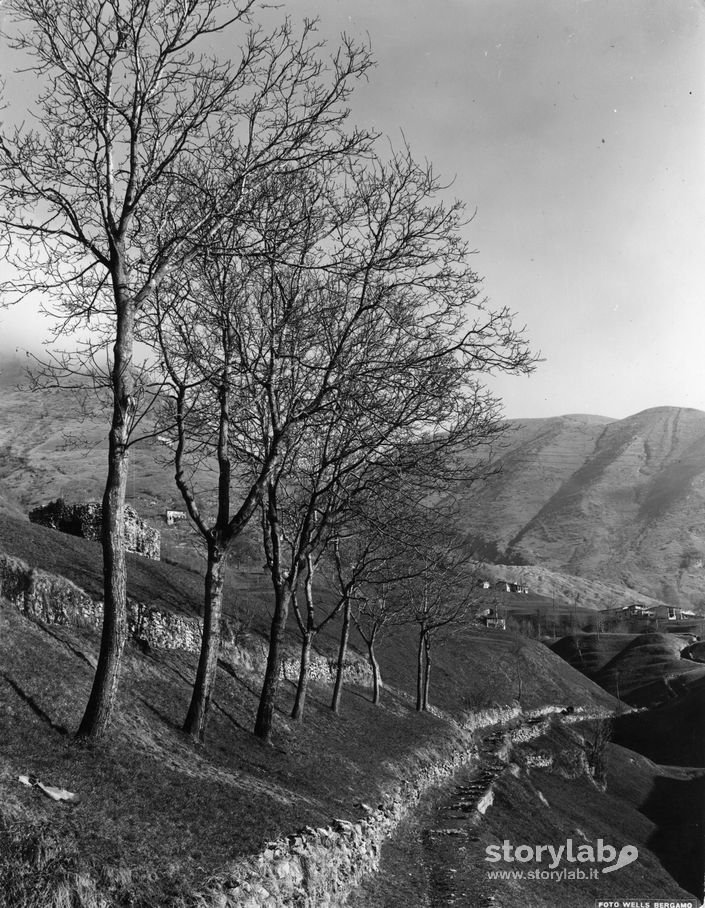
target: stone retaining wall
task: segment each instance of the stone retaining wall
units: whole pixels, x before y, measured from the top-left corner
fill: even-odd
[[[0,553],[0,594],[26,616],[45,623],[90,628],[101,628],[103,606],[66,578],[31,567],[18,558]],[[168,612],[129,598],[127,605],[129,634],[133,639],[158,649],[177,650],[199,653],[201,644],[201,622],[199,618]],[[233,665],[258,674],[263,673],[266,663],[267,653],[265,644],[258,646],[248,639],[241,646],[234,642],[237,638],[233,624],[226,619],[223,623],[221,658]],[[335,678],[335,663],[314,651],[311,656],[311,679],[327,682]],[[371,684],[371,672],[365,661],[349,658],[343,676],[348,683]],[[298,679],[299,665],[298,653],[290,651],[282,662],[283,676],[290,680]]]
[[[378,870],[382,845],[405,816],[417,806],[422,796],[430,789],[444,783],[475,757],[477,752],[472,739],[473,732],[516,720],[523,715],[519,706],[480,711],[470,716],[466,725],[458,731],[455,752],[451,755],[429,749],[414,758],[415,765],[406,767],[405,778],[376,808],[360,805],[363,816],[355,821],[338,819],[326,828],[307,827],[286,838],[270,842],[263,852],[236,865],[228,875],[213,881],[209,890],[196,894],[201,903],[210,908],[272,908],[276,906],[296,906],[300,908],[337,908],[345,904],[348,895],[367,874]]]
[[[408,813],[414,810],[425,792],[450,780],[452,776],[476,757],[477,751],[472,739],[472,733],[511,724],[521,719],[535,724],[523,725],[507,734],[498,754],[502,760],[508,759],[512,745],[535,738],[546,731],[547,721],[536,721],[562,711],[560,707],[548,706],[524,715],[518,704],[510,707],[478,711],[470,715],[458,734],[452,756],[427,749],[422,757],[417,754],[414,765],[399,773],[407,777],[375,808],[360,804],[363,817],[354,821],[338,819],[325,828],[307,827],[285,838],[270,842],[262,853],[237,863],[227,875],[213,880],[209,889],[195,894],[200,905],[209,908],[275,908],[285,906],[300,908],[339,908],[345,904],[348,896],[367,874],[378,871],[382,845]],[[564,721],[582,721],[589,715],[580,711]]]

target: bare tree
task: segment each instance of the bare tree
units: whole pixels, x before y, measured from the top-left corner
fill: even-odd
[[[477,376],[492,369],[529,370],[533,360],[506,310],[494,312],[477,299],[477,278],[467,263],[467,250],[457,233],[463,224],[461,204],[448,208],[433,198],[442,189],[430,168],[419,168],[406,150],[385,164],[379,161],[363,167],[353,162],[345,175],[344,192],[335,210],[340,219],[327,231],[328,245],[339,244],[340,253],[315,281],[309,269],[305,300],[317,299],[313,310],[293,299],[287,309],[299,312],[304,325],[313,317],[315,330],[303,328],[295,359],[315,370],[305,377],[308,383],[316,373],[328,383],[325,403],[316,416],[317,438],[343,440],[342,447],[326,453],[319,484],[301,505],[309,530],[316,524],[316,543],[323,545],[319,505],[323,488],[329,502],[331,485],[341,484],[349,500],[372,482],[405,472],[458,478],[478,474],[478,463],[468,461],[471,449],[490,442],[501,430],[497,402],[481,387]],[[276,569],[275,586],[279,591],[270,641],[270,652],[255,732],[268,738],[279,676],[280,654],[288,605],[308,554],[300,549],[284,569]],[[284,536],[278,498],[287,481],[280,479],[269,487],[267,512],[271,550],[276,560]],[[288,383],[277,388],[277,412],[292,405],[303,391],[288,374]],[[335,538],[334,522],[327,516],[328,526]],[[290,468],[289,483],[297,470]]]
[[[339,546],[337,527],[343,516],[370,484],[379,450],[373,442],[381,442],[380,436],[370,437],[363,413],[352,419],[352,403],[348,399],[346,417],[336,407],[324,410],[307,427],[302,426],[269,482],[267,502],[263,510],[264,543],[275,592],[275,600],[280,606],[271,631],[270,654],[274,651],[272,663],[279,662],[288,604],[292,605],[302,639],[300,669],[292,718],[302,721],[310,671],[310,659],[315,637],[345,606],[345,595],[336,596],[330,606],[322,610],[316,607],[314,596],[314,574],[328,548]],[[278,681],[278,673],[265,678],[260,708],[271,728],[270,706]],[[303,608],[298,594],[299,583],[303,584]]]
[[[184,729],[198,741],[203,741],[215,680],[220,642],[225,556],[231,545],[244,530],[272,482],[271,476],[281,459],[291,454],[290,435],[298,422],[306,422],[326,401],[327,379],[315,392],[306,377],[315,373],[304,364],[299,382],[309,395],[305,402],[302,396],[284,406],[278,389],[290,386],[298,352],[298,315],[290,309],[290,300],[301,293],[302,262],[314,254],[321,235],[309,228],[318,221],[321,181],[310,177],[322,168],[324,175],[338,155],[348,155],[352,144],[363,150],[368,138],[359,132],[351,137],[331,130],[328,120],[321,118],[321,130],[311,129],[311,154],[307,168],[291,164],[285,176],[274,174],[262,181],[235,223],[221,224],[210,245],[194,258],[180,290],[169,283],[166,294],[157,296],[151,335],[168,378],[171,400],[164,419],[175,431],[174,459],[175,477],[193,525],[206,543],[207,563],[203,613],[204,627],[198,670]],[[210,486],[205,476],[209,471],[213,477]]]
[[[466,623],[472,616],[471,605],[476,585],[472,563],[456,539],[438,534],[435,539],[431,538],[420,558],[415,574],[403,587],[402,593],[405,597],[410,621],[416,624],[418,633],[416,710],[428,711],[433,642],[445,633]]]
[[[409,621],[405,605],[395,594],[396,587],[411,579],[414,569],[413,551],[425,540],[430,520],[443,519],[437,511],[429,513],[418,501],[419,490],[403,479],[373,483],[344,516],[336,531],[330,572],[343,612],[343,618],[331,709],[339,711],[351,619],[366,645],[373,683],[373,703],[379,704],[381,696],[381,674],[375,646],[389,627]]]
[[[360,593],[364,580],[386,561],[383,554],[380,558],[377,547],[380,541],[374,532],[369,532],[370,527],[363,522],[353,527],[350,520],[343,530],[336,530],[329,559],[329,570],[338,599],[338,606],[342,614],[341,628],[336,665],[336,671],[331,706],[333,712],[338,713],[340,708],[348,650],[350,628],[353,617],[353,609],[360,600]],[[372,680],[376,682],[375,690],[378,690],[379,675],[374,675]]]
[[[360,635],[366,644],[369,662],[372,673],[373,687],[372,702],[376,705],[380,704],[382,683],[381,673],[375,647],[385,631],[391,627],[405,623],[408,619],[403,602],[395,596],[395,588],[386,582],[367,585],[357,596],[353,613],[353,620]]]
[[[336,156],[349,153],[352,145],[363,151],[367,138],[358,133],[333,140],[321,133],[306,168],[295,166],[262,182],[246,213],[241,210],[237,224],[223,224],[213,245],[194,259],[183,294],[170,293],[157,309],[153,330],[171,386],[172,406],[166,418],[177,428],[174,455],[176,481],[195,527],[208,544],[208,565],[204,605],[204,635],[199,668],[185,729],[202,741],[215,676],[222,609],[223,554],[248,522],[265,492],[270,503],[278,480],[272,475],[280,461],[292,456],[296,426],[305,424],[330,403],[332,375],[321,372],[319,358],[307,359],[307,352],[316,348],[319,326],[314,316],[318,287],[313,275],[319,262],[329,263],[328,233],[338,217],[325,193]],[[291,584],[275,582],[275,615],[288,612]],[[204,467],[211,464],[216,488],[212,506],[203,488]],[[273,559],[279,562],[281,546],[276,536]]]
[[[265,548],[275,590],[286,591],[286,598],[291,602],[302,639],[300,669],[292,717],[301,721],[309,682],[310,658],[315,637],[342,609],[344,630],[349,629],[351,597],[356,596],[361,578],[371,579],[374,565],[379,570],[389,559],[389,551],[380,552],[382,537],[368,520],[364,539],[360,519],[355,529],[357,546],[355,563],[346,562],[344,569],[341,554],[341,533],[347,550],[351,539],[350,517],[359,513],[363,502],[383,494],[385,483],[393,479],[391,448],[395,430],[402,428],[405,400],[400,396],[395,426],[384,426],[355,408],[352,399],[346,398],[345,416],[336,408],[325,411],[302,432],[298,433],[296,443],[278,465],[269,485],[267,506],[262,510]],[[334,596],[324,609],[315,604],[314,576],[324,556],[332,551]],[[341,643],[335,689],[340,690],[347,638]],[[303,607],[297,594],[301,581],[303,585]],[[273,637],[283,631],[283,624],[272,628]]]
[[[375,648],[383,634],[393,627],[416,622],[423,638],[420,644],[419,689],[428,696],[431,640],[446,625],[466,619],[468,594],[460,606],[453,583],[462,577],[466,595],[469,591],[468,560],[460,552],[451,535],[455,520],[451,492],[456,475],[454,467],[431,458],[434,474],[429,478],[424,460],[414,462],[414,473],[380,485],[363,498],[347,528],[346,546],[335,554],[340,591],[352,587],[351,608],[352,619],[367,648],[373,683],[373,703],[379,703],[381,695],[381,674]],[[433,597],[439,578],[435,575],[442,575],[439,590],[445,585],[443,603]],[[467,472],[465,479],[471,481],[483,475],[481,469],[472,476]]]
[[[6,6],[17,25],[9,43],[26,57],[41,89],[37,101],[39,130],[21,126],[0,136],[0,217],[7,249],[17,276],[4,290],[14,290],[19,298],[36,289],[49,294],[61,320],[60,332],[80,325],[92,331],[100,316],[110,321],[102,342],[112,344],[109,374],[112,398],[107,477],[103,499],[104,617],[100,657],[91,695],[78,735],[97,738],[105,732],[113,710],[126,631],[124,533],[123,510],[127,479],[128,447],[136,410],[133,362],[135,322],[160,279],[182,249],[191,229],[146,236],[141,225],[147,211],[160,202],[162,209],[178,184],[192,175],[211,122],[225,113],[235,94],[251,85],[253,66],[264,51],[254,38],[247,42],[240,65],[220,64],[197,54],[198,41],[248,19],[251,1],[240,7],[215,0],[178,6],[146,0],[72,3],[15,1]]]
[[[332,540],[332,559],[335,566],[335,583],[338,593],[342,616],[340,637],[336,662],[336,671],[333,692],[331,702],[331,708],[334,713],[339,712],[342,695],[349,640],[351,621],[351,609],[357,585],[356,571],[346,572],[344,568],[344,563],[340,553],[340,536],[336,534]]]
[[[351,599],[359,604],[352,614],[367,644],[375,682],[380,678],[374,655],[375,637],[382,626],[389,624],[395,611],[385,592],[383,596],[372,586],[410,575],[401,565],[403,548],[412,544],[412,534],[428,532],[429,519],[412,527],[407,518],[410,507],[389,508],[385,517],[373,522],[371,508],[367,515],[367,534],[345,576],[340,555],[341,524],[373,498],[393,504],[388,486],[398,486],[400,472],[412,471],[436,490],[448,490],[443,478],[457,471],[452,458],[453,444],[471,443],[466,413],[458,423],[447,421],[442,435],[410,441],[410,435],[424,426],[433,407],[428,400],[433,385],[424,379],[418,387],[408,362],[402,372],[390,355],[383,375],[372,381],[368,367],[362,377],[350,369],[336,386],[336,406],[324,409],[305,427],[293,425],[288,447],[270,477],[263,514],[265,547],[275,593],[275,612],[270,639],[270,672],[266,673],[258,716],[264,716],[263,737],[269,737],[288,607],[292,603],[302,637],[300,672],[292,718],[301,719],[306,693],[311,650],[315,636],[343,608],[343,627],[349,626]],[[335,553],[339,596],[317,621],[314,612],[313,576],[320,559],[332,543]],[[454,392],[443,367],[425,360],[422,371],[433,370],[436,406],[439,420]],[[484,409],[474,439],[490,426],[483,438],[491,437],[496,423]],[[369,638],[365,637],[363,615],[374,618]],[[303,578],[305,613],[301,610],[297,589]],[[271,392],[288,397],[293,391],[289,385]],[[347,641],[341,641],[340,666],[344,660]],[[359,348],[361,363],[372,362]],[[422,486],[414,490],[417,496],[430,490]],[[411,497],[413,487],[407,482],[404,492]],[[379,701],[379,687],[376,682],[375,703]]]
[[[114,705],[126,626],[123,510],[131,433],[136,415],[134,335],[158,285],[187,259],[194,247],[208,241],[214,224],[235,216],[258,172],[277,166],[305,166],[311,159],[311,140],[324,123],[335,129],[347,113],[340,106],[354,80],[370,64],[366,51],[347,43],[333,59],[328,84],[319,79],[323,70],[310,23],[296,37],[288,22],[270,35],[253,28],[242,36],[237,62],[218,62],[204,51],[204,42],[249,22],[254,0],[193,0],[179,5],[163,0],[86,0],[78,4],[13,0],[5,6],[16,23],[9,43],[25,57],[38,81],[38,130],[22,126],[0,137],[0,222],[16,274],[3,288],[21,298],[33,290],[47,293],[59,319],[59,334],[79,327],[89,334],[88,365],[95,363],[96,335],[110,352],[109,373],[112,413],[109,435],[108,472],[103,500],[105,601],[101,652],[93,690],[78,734],[83,737],[100,737],[106,730]]]
[[[531,370],[533,360],[508,310],[492,311],[478,297],[478,283],[459,233],[464,225],[463,206],[436,201],[442,188],[430,168],[417,166],[406,148],[385,163],[367,154],[322,155],[306,169],[276,173],[239,219],[234,232],[225,234],[193,262],[213,276],[196,278],[188,295],[191,302],[160,313],[156,329],[171,378],[180,443],[177,447],[177,481],[197,527],[200,512],[186,471],[184,453],[215,458],[220,488],[230,490],[232,471],[245,475],[246,509],[238,513],[245,520],[263,491],[268,555],[275,596],[269,653],[255,727],[256,734],[267,739],[271,734],[287,615],[303,572],[314,567],[340,509],[370,481],[424,467],[425,473],[462,476],[478,471],[466,461],[472,448],[490,441],[502,430],[496,401],[482,389],[478,376],[490,369]],[[232,518],[221,518],[220,548]],[[202,520],[201,534],[214,531]]]

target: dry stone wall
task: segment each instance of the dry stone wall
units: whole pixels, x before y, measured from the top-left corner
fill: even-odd
[[[28,617],[49,624],[96,628],[101,626],[103,609],[101,601],[94,600],[84,591],[67,579],[29,566],[20,559],[0,553],[0,595]],[[129,633],[135,639],[154,647],[195,651],[200,649],[201,633],[199,619],[173,614],[129,599],[127,604]]]
[[[93,600],[88,594],[66,578],[33,568],[18,558],[0,553],[0,595],[28,617],[49,624],[69,625],[90,628],[100,628],[102,621],[102,602]],[[129,598],[127,605],[129,634],[135,640],[151,647],[199,653],[201,644],[201,623],[200,618],[168,612]],[[236,632],[236,628],[226,620],[223,627],[221,658],[235,666],[260,675],[264,671],[267,655],[266,647],[253,645]],[[351,657],[347,663],[344,675],[345,681],[365,685],[371,683],[371,673],[366,663]],[[311,658],[311,679],[327,682],[335,677],[335,664],[315,652]],[[298,656],[292,652],[282,662],[283,676],[292,680],[298,677]]]
[[[29,514],[30,521],[69,534],[92,540],[100,541],[102,532],[102,507],[100,503],[92,502],[81,504],[68,504],[61,498],[33,510]],[[159,531],[142,521],[136,511],[129,505],[124,507],[126,547],[128,551],[153,560],[160,560],[161,537]]]
[[[339,908],[345,904],[348,896],[367,874],[378,871],[382,846],[404,817],[417,806],[421,798],[428,790],[445,782],[476,757],[477,751],[472,738],[472,732],[491,726],[516,720],[523,714],[518,706],[476,712],[462,729],[458,729],[454,753],[430,750],[416,756],[411,764],[398,768],[403,779],[376,808],[363,804],[359,805],[360,818],[354,821],[338,819],[325,828],[306,827],[285,838],[270,842],[261,853],[236,864],[227,876],[213,880],[208,891],[198,893],[201,903],[212,908],[272,908],[276,906],[296,906],[300,908]]]
[[[101,618],[101,606],[89,597],[83,590],[64,578],[30,567],[20,559],[2,554],[0,558],[0,595],[29,617],[51,624],[69,624],[85,627],[93,627],[99,625]]]
[[[507,707],[473,712],[456,732],[452,752],[428,749],[398,770],[402,780],[375,809],[365,804],[358,805],[363,816],[353,821],[338,819],[325,828],[306,827],[287,837],[269,843],[261,853],[236,864],[227,875],[213,880],[207,891],[197,893],[199,903],[206,908],[275,908],[285,906],[300,908],[342,908],[351,892],[365,876],[378,870],[382,846],[404,817],[414,810],[427,791],[449,781],[457,771],[476,759],[478,751],[472,735],[493,728],[508,728],[496,755],[500,761],[507,764],[513,746],[539,737],[548,727],[548,716],[562,711],[560,707],[548,706],[525,714],[517,704]],[[590,713],[581,710],[561,721],[576,722],[591,717],[603,717],[604,711]],[[492,786],[477,801],[476,809],[482,813],[492,802]]]

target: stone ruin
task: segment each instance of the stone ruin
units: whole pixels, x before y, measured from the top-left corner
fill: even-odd
[[[92,540],[100,541],[102,532],[102,505],[96,501],[83,504],[69,504],[60,498],[29,512],[29,520],[34,523],[60,531],[64,533]],[[160,533],[140,519],[136,511],[129,505],[125,505],[125,534],[127,551],[155,560],[160,560]]]

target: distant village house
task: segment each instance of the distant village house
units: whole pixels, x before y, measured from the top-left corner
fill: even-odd
[[[486,628],[495,629],[506,630],[506,619],[499,616],[496,610],[488,608],[476,615],[478,619]]]
[[[692,620],[697,617],[695,612],[676,606],[671,606],[664,604],[656,604],[648,607],[640,603],[633,603],[621,608],[620,612],[623,617],[631,619],[641,619],[646,620],[650,619],[674,621]]]
[[[529,592],[528,586],[522,583],[512,582],[504,580],[499,580],[495,582],[494,587],[496,591],[501,592],[524,594],[528,594]]]

